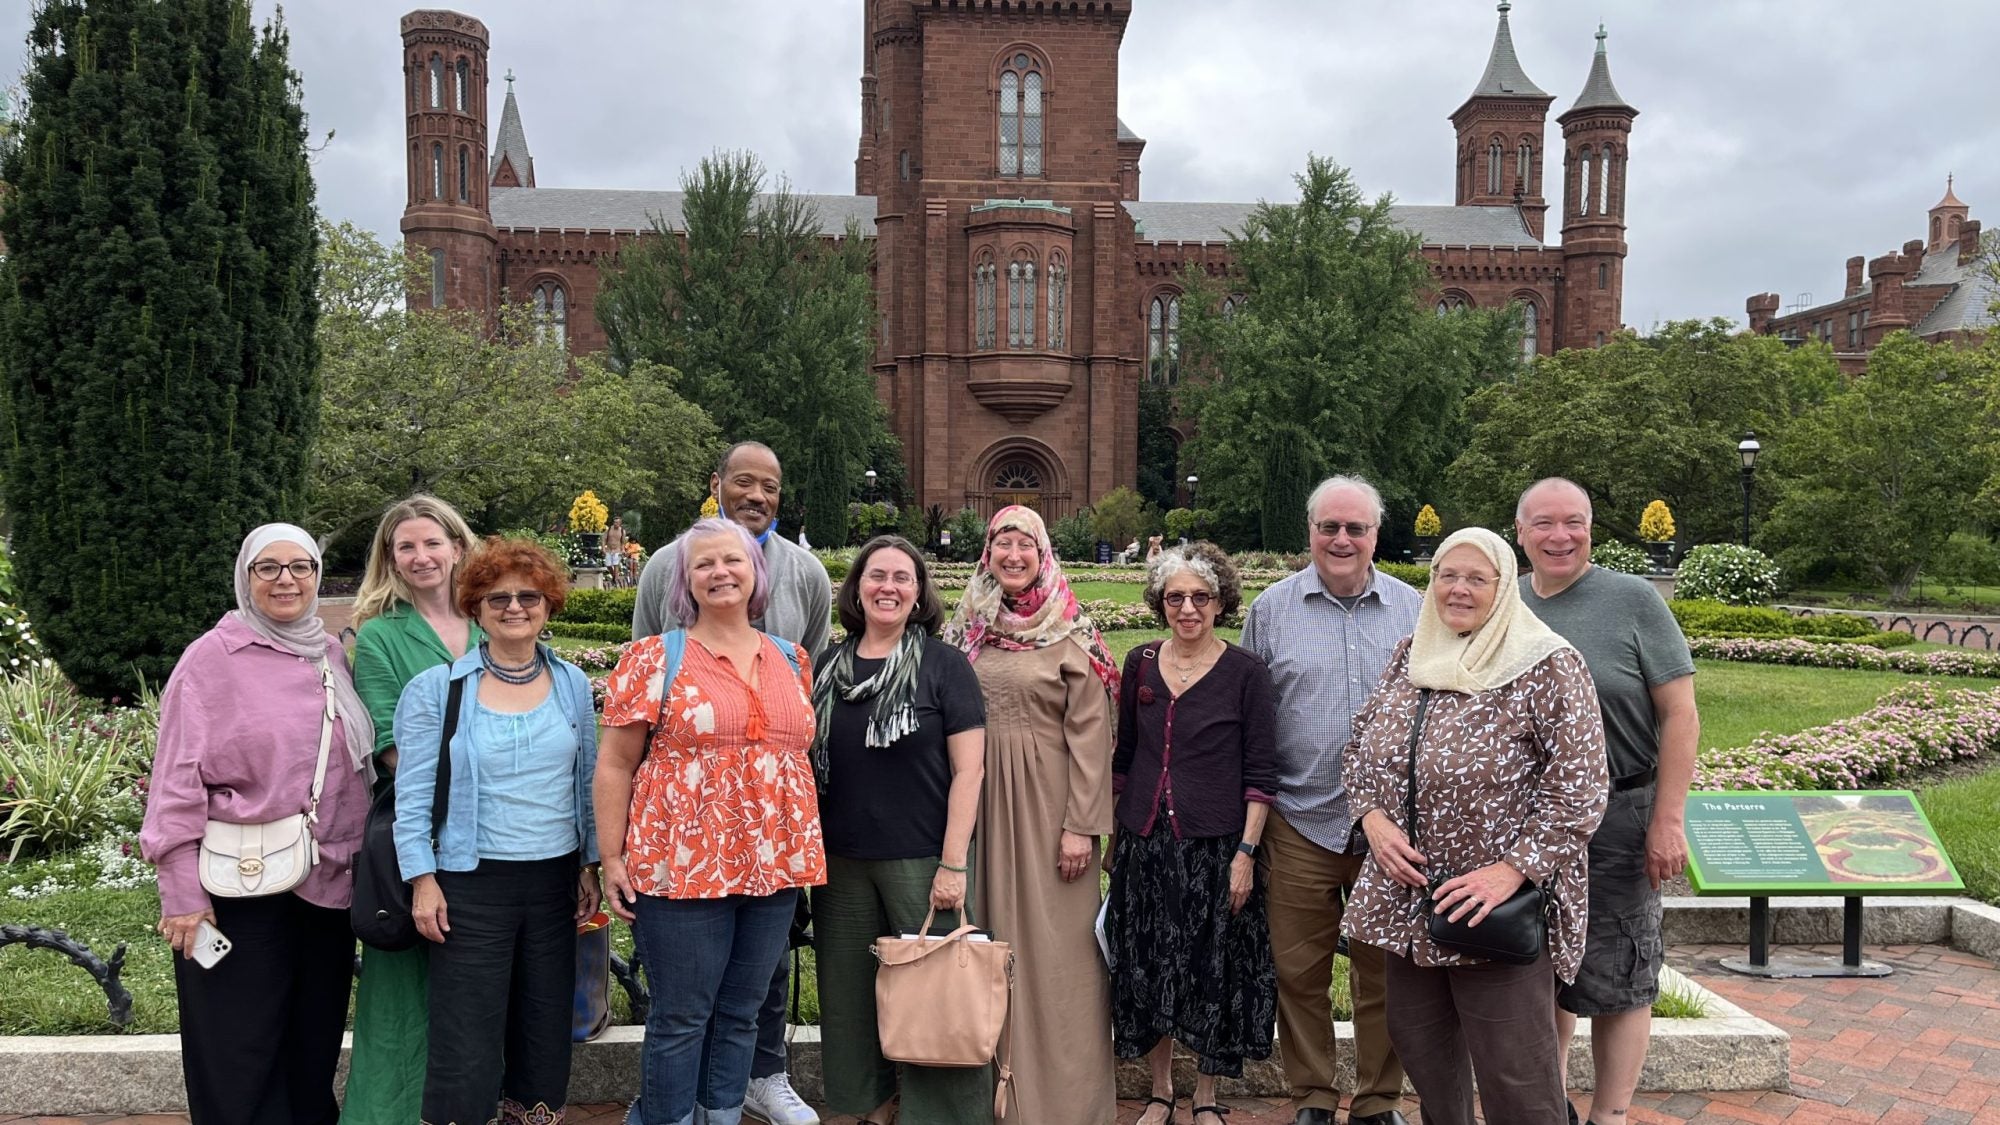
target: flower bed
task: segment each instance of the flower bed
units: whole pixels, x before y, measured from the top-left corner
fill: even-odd
[[[1755,663],[1785,664],[1819,668],[1893,671],[1922,675],[1984,677],[2000,677],[2000,654],[1973,650],[1921,652],[1886,651],[1863,644],[1817,643],[1800,638],[1762,639],[1727,639],[1695,636],[1688,639],[1694,657]]]
[[[1740,748],[1704,750],[1697,765],[1694,787],[1704,789],[1860,789],[1888,782],[1925,768],[2000,751],[2000,690],[1942,690],[1929,682],[1917,682],[1892,691],[1861,715],[1788,735],[1765,735]]]

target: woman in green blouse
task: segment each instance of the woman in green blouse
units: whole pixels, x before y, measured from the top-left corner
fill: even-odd
[[[397,760],[392,718],[404,686],[421,671],[456,660],[482,639],[479,628],[457,611],[454,597],[459,567],[475,541],[465,521],[449,504],[428,495],[417,495],[387,510],[373,537],[353,616],[359,630],[354,656],[355,688],[374,719],[380,784],[389,785]],[[419,1121],[427,1058],[426,950],[421,942],[416,949],[392,953],[366,946],[356,999],[351,1069],[341,1121],[345,1125],[407,1125]]]

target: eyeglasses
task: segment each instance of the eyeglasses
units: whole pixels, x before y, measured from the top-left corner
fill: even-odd
[[[863,580],[875,584],[886,584],[902,587],[913,587],[918,584],[915,575],[905,572],[892,573],[882,570],[872,569],[864,573]]]
[[[1497,578],[1489,578],[1483,575],[1448,571],[1441,571],[1432,576],[1431,583],[1440,587],[1463,586],[1477,594],[1496,582]]]
[[[538,591],[528,590],[516,592],[497,592],[487,595],[482,599],[488,608],[497,611],[505,611],[511,604],[518,603],[523,610],[531,610],[541,606],[545,596]]]
[[[1376,524],[1330,520],[1317,523],[1315,527],[1318,533],[1330,539],[1337,537],[1344,530],[1350,539],[1359,539],[1365,536],[1375,528]]]
[[[319,564],[315,561],[308,559],[298,559],[286,565],[272,560],[264,560],[253,563],[248,568],[251,574],[264,582],[276,582],[282,573],[288,572],[295,580],[304,581],[311,578],[318,572]]]
[[[1163,600],[1168,607],[1178,609],[1190,600],[1197,609],[1205,608],[1215,599],[1215,595],[1203,591],[1190,593],[1182,592],[1175,592],[1166,594]]]

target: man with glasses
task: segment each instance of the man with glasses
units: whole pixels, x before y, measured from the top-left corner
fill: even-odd
[[[743,526],[763,547],[771,589],[765,617],[751,623],[774,637],[799,644],[816,661],[830,645],[832,593],[828,571],[809,550],[779,535],[776,525],[782,469],[775,453],[763,443],[745,440],[724,451],[710,480],[722,517]],[[785,1008],[788,980],[787,960],[781,958],[771,989],[759,1014],[757,1048],[743,1105],[747,1116],[775,1125],[817,1125],[819,1117],[791,1087],[786,1071]],[[667,608],[667,586],[674,544],[653,553],[638,581],[633,621],[635,641],[682,627]]]
[[[1651,1015],[1662,957],[1660,885],[1685,867],[1684,806],[1695,768],[1699,731],[1690,648],[1665,602],[1644,579],[1591,566],[1592,506],[1586,492],[1569,480],[1549,477],[1527,488],[1517,503],[1516,534],[1533,570],[1519,580],[1523,604],[1580,652],[1594,682],[1603,718],[1611,784],[1608,806],[1589,846],[1588,924],[1584,957],[1574,984],[1558,985],[1556,1020],[1564,1060],[1579,1016],[1591,1018],[1595,1084],[1590,1119],[1600,1125],[1624,1123],[1648,1049]]]
[[[1353,887],[1365,858],[1365,841],[1354,829],[1340,771],[1353,715],[1373,691],[1399,641],[1413,632],[1423,597],[1417,590],[1371,565],[1384,509],[1377,489],[1358,477],[1335,475],[1316,487],[1307,506],[1312,565],[1266,589],[1247,612],[1241,644],[1265,660],[1274,683],[1277,712],[1278,787],[1261,849],[1279,994],[1279,1043],[1296,1108],[1295,1125],[1333,1125],[1338,1103],[1329,990],[1345,895]],[[1407,1125],[1399,1110],[1405,1075],[1387,1036],[1383,951],[1350,940],[1350,985],[1354,1007],[1357,1084],[1347,1120],[1354,1125]]]

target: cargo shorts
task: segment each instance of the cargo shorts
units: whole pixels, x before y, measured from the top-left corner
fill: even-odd
[[[1588,846],[1588,918],[1584,954],[1574,984],[1558,982],[1557,1003],[1565,1011],[1583,1018],[1651,1007],[1658,995],[1658,979],[1663,950],[1661,936],[1662,905],[1660,892],[1651,885],[1645,872],[1646,840],[1654,805],[1655,784],[1609,793],[1606,811]]]

